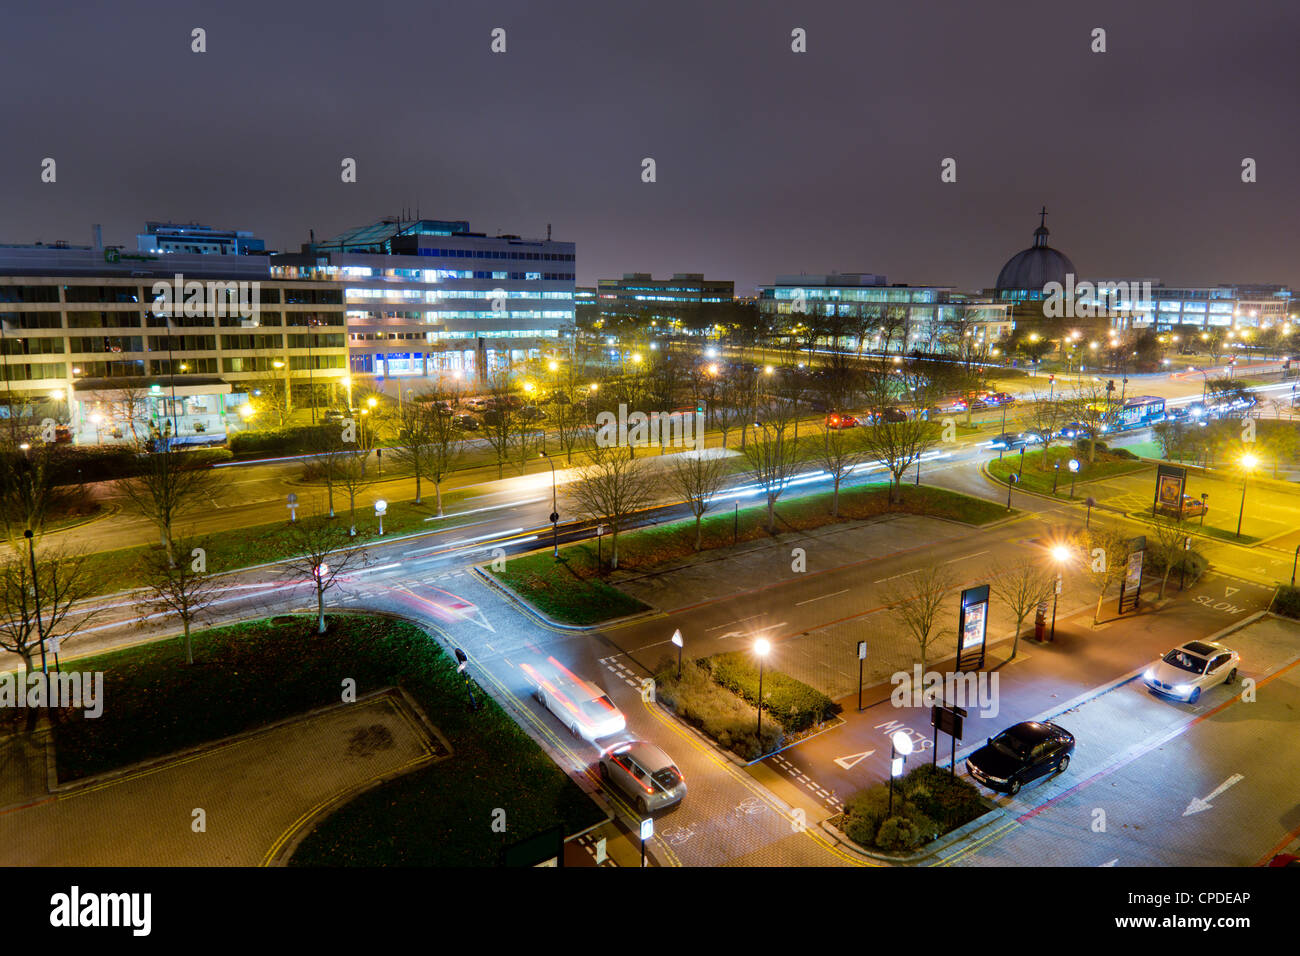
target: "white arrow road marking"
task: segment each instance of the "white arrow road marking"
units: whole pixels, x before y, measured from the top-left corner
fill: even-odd
[[[833,761],[844,769],[851,769],[857,763],[875,753],[875,749],[845,757],[835,758]]]
[[[1193,798],[1184,812],[1183,817],[1212,808],[1211,801],[1245,778],[1240,774],[1233,774],[1205,798]]]
[[[1235,593],[1240,590],[1240,588],[1225,586],[1225,598],[1230,597]]]
[[[1099,866],[1103,867],[1113,867],[1118,863],[1118,858],[1115,858]]]

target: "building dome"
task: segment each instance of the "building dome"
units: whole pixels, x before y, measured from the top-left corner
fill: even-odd
[[[999,273],[995,287],[1000,296],[1018,298],[1042,298],[1044,286],[1051,281],[1064,285],[1066,273],[1075,273],[1075,266],[1065,254],[1047,244],[1049,231],[1045,225],[1046,207],[1042,209],[1040,225],[1034,232],[1034,242],[1031,247],[1020,252],[1007,261]]]

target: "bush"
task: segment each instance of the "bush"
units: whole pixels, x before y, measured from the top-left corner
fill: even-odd
[[[764,709],[770,713],[790,732],[799,732],[828,719],[840,711],[838,705],[825,695],[788,675],[770,668],[763,668]],[[700,664],[711,672],[713,680],[751,704],[758,704],[758,668],[750,655],[744,652],[731,652],[704,659]]]
[[[133,445],[82,446],[60,445],[50,451],[50,472],[52,483],[59,485],[99,482],[129,478],[141,474],[141,455]],[[226,448],[196,448],[182,451],[187,460],[208,468],[217,462],[230,460],[233,454]]]
[[[1283,585],[1278,587],[1270,609],[1273,613],[1292,618],[1300,618],[1300,588]]]
[[[1178,559],[1172,562],[1170,574],[1171,581],[1185,573],[1185,584],[1193,584],[1199,580],[1209,567],[1209,561],[1198,551],[1180,552]],[[1144,566],[1147,573],[1158,578],[1164,575],[1165,563],[1164,556],[1148,548],[1146,552]]]
[[[1125,448],[1108,449],[1108,454],[1112,457],[1125,460],[1138,460],[1139,456]]]
[[[930,764],[922,764],[895,783],[892,814],[889,808],[889,784],[879,784],[853,794],[846,802],[840,828],[851,840],[865,847],[891,851],[913,850],[969,822],[982,814],[985,808],[977,789],[966,780],[951,776],[947,771]]]
[[[317,425],[303,425],[243,431],[232,434],[229,440],[230,449],[235,455],[282,454],[302,454],[312,451],[321,426]]]
[[[677,678],[676,660],[665,659],[655,673],[657,698],[688,723],[698,728],[725,748],[746,760],[752,760],[778,749],[784,744],[784,728],[774,719],[764,719],[762,747],[757,736],[757,710],[712,680],[707,669],[696,661],[684,661],[681,680]]]

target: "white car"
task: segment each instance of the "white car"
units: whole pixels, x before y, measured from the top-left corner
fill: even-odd
[[[1199,699],[1203,689],[1222,683],[1233,683],[1237,678],[1240,654],[1222,645],[1206,641],[1191,641],[1171,650],[1144,672],[1143,681],[1151,692],[1195,704]]]
[[[632,800],[642,815],[680,802],[686,794],[686,784],[681,773],[664,751],[649,742],[636,740],[613,745],[603,753],[599,765],[602,780],[613,783]]]
[[[521,668],[533,683],[536,699],[559,719],[572,734],[592,741],[623,731],[626,726],[625,718],[606,693],[593,683],[586,681],[574,674],[552,656],[543,662],[521,664]]]

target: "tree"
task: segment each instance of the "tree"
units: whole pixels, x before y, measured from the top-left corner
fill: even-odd
[[[0,649],[15,654],[23,660],[26,675],[33,672],[35,659],[51,639],[65,639],[98,615],[96,610],[87,611],[79,604],[95,593],[98,581],[86,561],[86,555],[59,545],[48,547],[35,545],[30,553],[26,547],[12,551],[0,567]],[[29,728],[35,725],[36,711],[29,713]],[[75,608],[78,612],[74,628],[71,616]]]
[[[1163,600],[1171,571],[1186,560],[1187,551],[1184,546],[1187,539],[1187,522],[1176,516],[1155,514],[1148,518],[1147,553],[1152,562],[1152,566],[1161,570],[1161,580],[1158,598]]]
[[[355,519],[355,508],[357,496],[376,482],[377,476],[370,466],[371,449],[362,445],[358,442],[356,447],[348,448],[341,453],[338,459],[337,481],[347,493],[349,508],[349,537],[354,537],[357,533]]]
[[[173,564],[163,551],[146,551],[139,564],[146,595],[138,602],[141,624],[154,614],[174,614],[181,620],[187,664],[193,664],[191,625],[202,618],[221,590],[215,577],[207,573],[206,558],[209,545],[205,538],[183,537],[174,542],[173,549],[181,558]]]
[[[1084,438],[1087,449],[1087,460],[1090,465],[1095,461],[1097,436],[1101,435],[1103,426],[1109,425],[1111,406],[1111,393],[1099,382],[1094,381],[1079,384],[1066,400],[1067,413],[1086,428]]]
[[[652,501],[658,478],[648,471],[643,460],[628,458],[617,444],[605,446],[594,443],[589,452],[589,463],[579,468],[576,480],[569,484],[567,491],[583,516],[609,522],[611,534],[611,569],[618,569],[618,534],[634,514]]]
[[[687,504],[695,518],[695,539],[694,548],[697,552],[701,547],[702,519],[716,495],[724,485],[729,472],[726,460],[719,455],[710,455],[704,448],[677,453],[671,460],[668,481],[673,493],[681,497]]]
[[[901,500],[901,479],[907,469],[936,444],[941,433],[940,424],[926,420],[922,412],[928,404],[928,392],[924,386],[905,387],[907,399],[895,396],[895,384],[886,368],[875,368],[866,377],[865,398],[873,423],[863,428],[863,443],[867,456],[883,463],[891,475],[890,504]]]
[[[266,366],[252,382],[257,398],[256,407],[269,423],[281,428],[289,420],[291,413],[291,398],[289,384],[282,368],[286,363],[281,362],[281,369],[274,368],[274,364]]]
[[[822,468],[833,479],[833,489],[831,512],[832,516],[838,516],[838,500],[842,480],[867,458],[867,444],[863,437],[864,428],[843,428],[833,429],[827,426],[823,430],[822,442],[817,446],[817,459]]]
[[[1065,401],[1048,400],[1048,396],[1033,392],[1025,409],[1024,423],[1042,437],[1042,450],[1040,458],[1040,467],[1043,471],[1048,468],[1049,448],[1068,421],[1066,417],[1067,405]]]
[[[1015,658],[1018,652],[1018,641],[1025,621],[1038,605],[1053,593],[1055,576],[1041,563],[1041,559],[1024,559],[1012,565],[995,567],[989,574],[990,588],[993,596],[1010,610],[1016,621],[1016,626],[1011,659]]]
[[[414,473],[416,484],[415,504],[422,504],[422,480],[426,475],[434,481],[438,517],[442,517],[441,483],[457,464],[463,452],[461,428],[456,422],[452,395],[439,389],[412,396],[397,412],[398,445],[392,452],[396,461],[410,467]]]
[[[744,454],[754,478],[763,490],[767,507],[767,531],[776,534],[775,505],[798,468],[797,410],[793,402],[780,395],[765,400],[759,412],[760,418],[754,425],[754,439],[744,447]]]
[[[955,586],[946,565],[932,564],[912,574],[897,579],[886,587],[885,597],[900,625],[917,642],[922,672],[926,670],[931,649],[943,636],[948,629],[941,624],[943,606],[948,592]]]
[[[140,450],[137,455],[141,461],[141,473],[135,477],[117,481],[115,485],[122,495],[135,505],[137,509],[158,528],[161,546],[166,550],[168,561],[174,563],[172,547],[173,528],[178,518],[207,505],[224,486],[221,476],[193,454],[164,441],[155,446],[154,450]]]
[[[284,574],[291,578],[311,582],[316,596],[318,615],[318,634],[326,633],[325,610],[325,595],[342,573],[352,568],[364,565],[367,561],[367,553],[363,548],[350,546],[351,537],[343,528],[320,516],[306,517],[290,524],[290,538],[299,554],[284,563]]]
[[[324,481],[327,493],[328,517],[335,518],[334,495],[334,486],[338,482],[341,463],[345,450],[343,439],[347,425],[335,423],[325,423],[314,427],[309,435],[308,444],[312,456],[304,460],[303,469],[303,478],[311,482],[318,478]]]
[[[509,378],[508,370],[499,369],[489,374],[488,387],[492,405],[482,416],[484,436],[495,454],[499,481],[503,476],[503,468],[510,455],[514,434],[514,411],[512,405],[515,400]]]
[[[1083,542],[1087,553],[1084,557],[1085,567],[1098,596],[1094,617],[1094,626],[1100,622],[1101,605],[1108,590],[1125,577],[1129,546],[1129,541],[1122,532],[1098,524],[1083,533]]]

